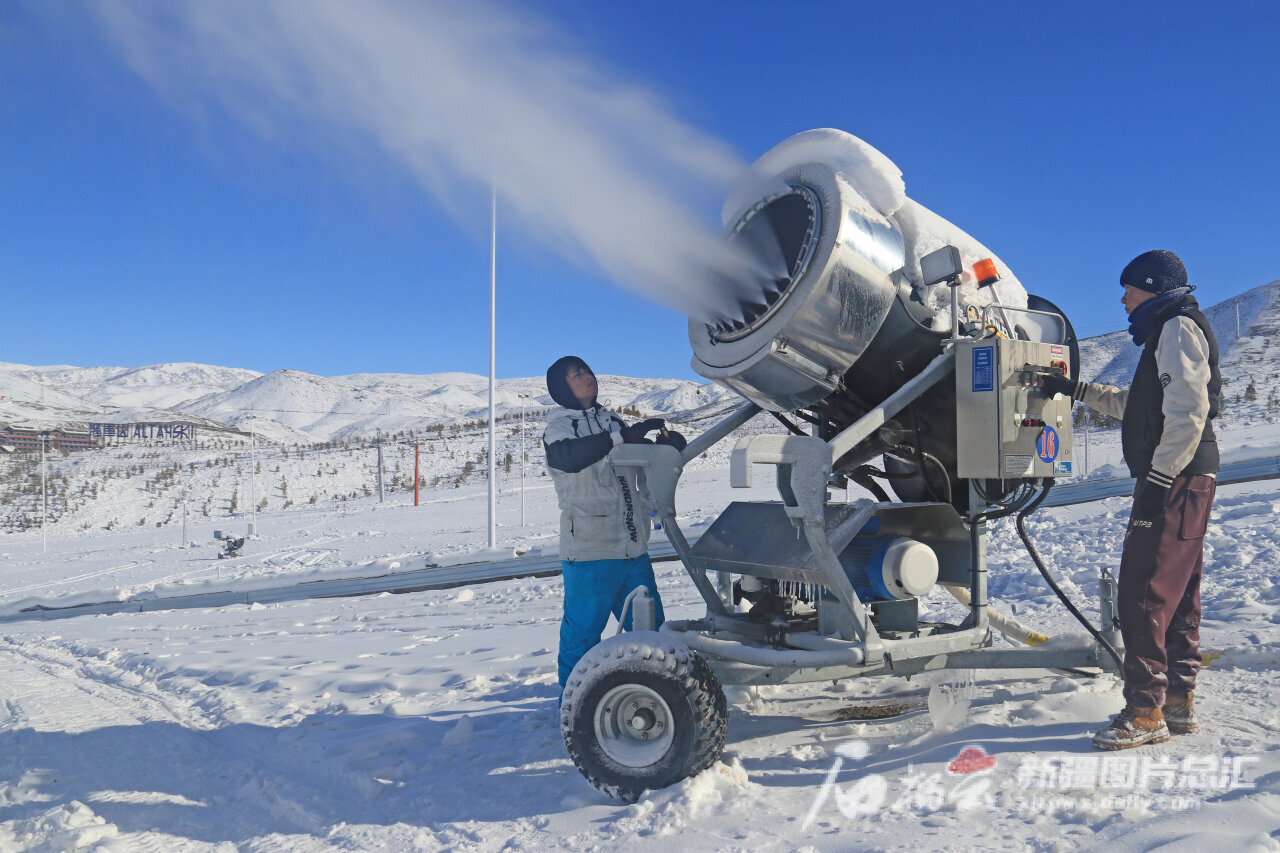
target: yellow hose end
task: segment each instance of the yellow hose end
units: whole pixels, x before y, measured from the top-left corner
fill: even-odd
[[[1025,644],[1034,646],[1045,643],[1049,639],[1047,636],[1033,631],[1028,633],[1028,635],[1024,641]]]

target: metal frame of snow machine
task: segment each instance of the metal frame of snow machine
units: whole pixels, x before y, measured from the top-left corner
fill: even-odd
[[[830,441],[806,435],[757,435],[739,440],[731,460],[732,486],[749,487],[754,464],[776,465],[779,502],[733,502],[691,546],[676,520],[675,490],[685,465],[762,411],[754,403],[745,404],[679,452],[669,445],[624,444],[610,452],[611,465],[634,484],[644,510],[655,514],[707,607],[703,619],[668,622],[654,631],[651,606],[636,605],[634,630],[606,640],[589,652],[573,671],[562,697],[561,724],[571,758],[591,784],[620,800],[632,802],[644,791],[672,784],[713,764],[724,748],[728,708],[721,685],[785,684],[952,669],[1119,669],[1114,577],[1104,570],[1100,587],[1101,630],[1021,647],[997,647],[992,621],[1013,621],[990,609],[987,597],[986,535],[988,519],[1001,513],[970,480],[968,511],[962,515],[951,503],[827,502],[832,462],[877,432],[890,418],[938,382],[954,375],[956,349],[948,347],[921,373]],[[862,530],[923,541],[938,557],[937,583],[953,589],[969,611],[958,625],[919,620],[918,599],[862,601],[841,558]],[[786,612],[737,613],[732,576],[759,579],[789,593]],[[1025,534],[1032,558],[1045,570]]]

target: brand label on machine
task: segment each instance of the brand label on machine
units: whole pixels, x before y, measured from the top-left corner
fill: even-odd
[[[1056,430],[1052,427],[1045,427],[1036,440],[1036,448],[1037,454],[1042,461],[1047,462],[1052,462],[1056,459],[1059,448],[1059,442]]]
[[[1056,476],[1070,476],[1072,473],[1072,463],[1069,461],[1055,461],[1053,465],[1053,474]]]
[[[972,380],[972,392],[988,392],[994,390],[994,347],[978,347],[973,349]]]

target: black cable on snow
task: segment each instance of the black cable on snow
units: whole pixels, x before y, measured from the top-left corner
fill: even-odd
[[[1068,610],[1107,651],[1115,661],[1119,672],[1123,673],[1123,661],[1118,651],[1087,619],[1069,599],[1050,575],[1025,528],[1025,519],[1047,498],[1053,482],[1051,478],[1044,478],[1043,492],[1016,516],[1016,527],[1023,542],[1034,562],[1047,583]]]

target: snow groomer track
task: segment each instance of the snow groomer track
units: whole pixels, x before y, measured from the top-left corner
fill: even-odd
[[[147,597],[61,607],[40,607],[0,616],[0,623],[68,618],[75,616],[264,604],[308,599],[349,597],[389,593],[397,594],[494,582],[524,577],[554,576],[560,572],[559,556],[546,556],[473,563],[448,567],[431,567],[367,577],[327,579],[248,590],[230,590],[169,597]],[[1042,506],[1046,508],[1067,506],[1131,494],[1134,486],[1133,478],[1114,478],[1073,483],[1054,488]],[[1280,455],[1225,464],[1218,476],[1219,485],[1227,485],[1280,478]],[[667,541],[655,541],[649,552],[655,561],[677,560],[674,549]]]

